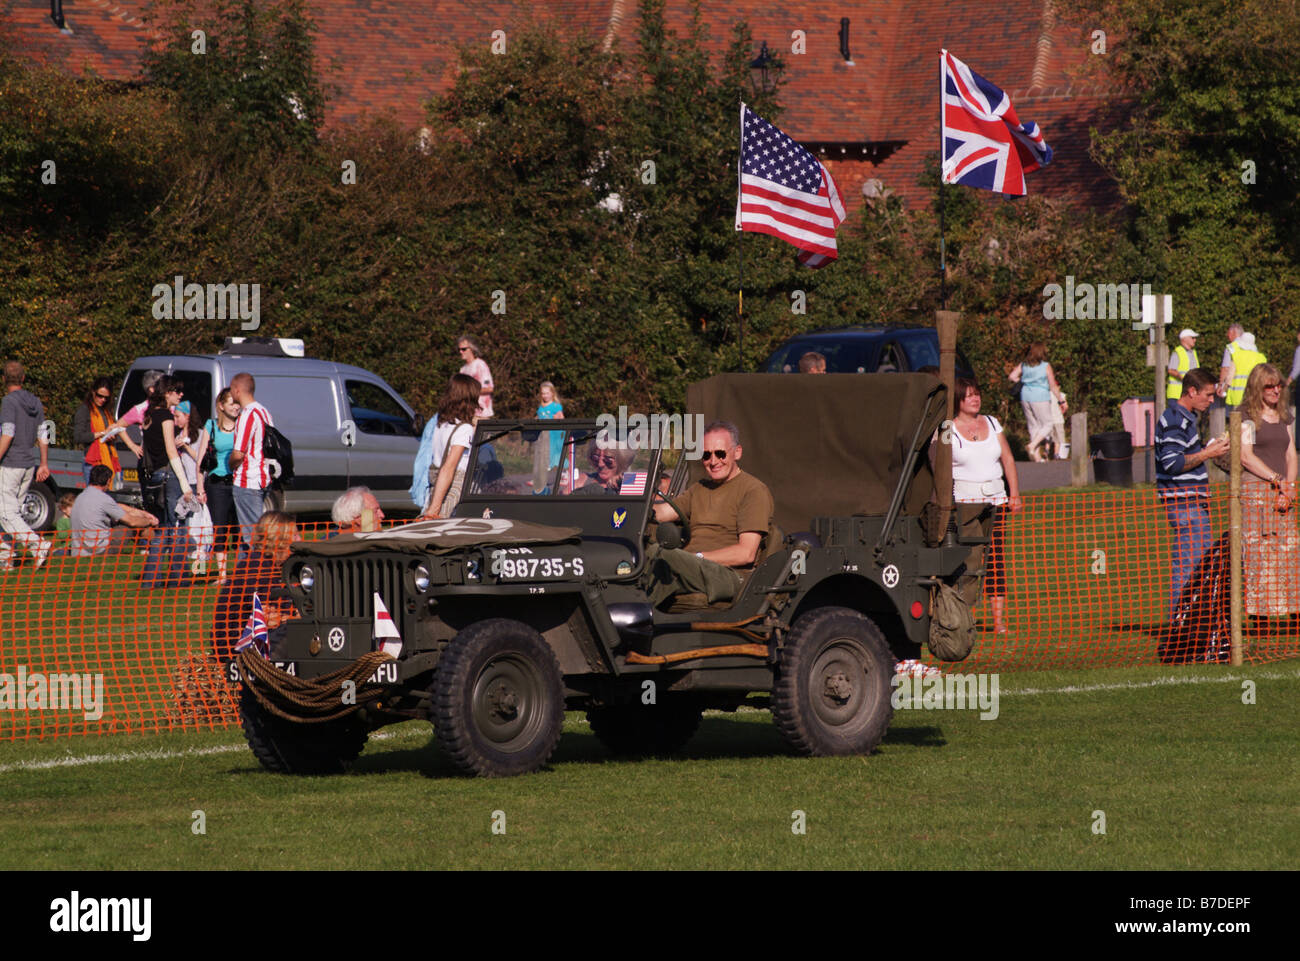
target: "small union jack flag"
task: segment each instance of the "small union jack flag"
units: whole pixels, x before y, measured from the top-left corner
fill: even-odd
[[[236,652],[242,651],[252,646],[264,657],[269,657],[270,649],[267,622],[259,595],[255,593],[253,597],[253,603],[252,610],[238,642],[235,647]]]
[[[1026,191],[1024,175],[1050,163],[1053,154],[1036,123],[1020,122],[1007,94],[943,49],[941,55],[942,181],[1013,195],[1024,195]]]
[[[624,472],[619,492],[623,495],[642,495],[645,491],[648,472],[644,471]]]

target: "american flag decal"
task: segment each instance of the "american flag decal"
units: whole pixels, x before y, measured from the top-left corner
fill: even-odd
[[[739,190],[735,225],[737,230],[766,233],[786,241],[800,249],[799,262],[816,269],[837,258],[836,229],[846,215],[831,173],[812,154],[779,129],[741,104],[741,146],[739,166]]]
[[[624,473],[620,487],[620,493],[624,495],[641,495],[645,493],[648,471],[633,471]]]
[[[1050,163],[1053,153],[1035,122],[1021,123],[1007,94],[943,49],[941,58],[942,181],[1014,195],[1024,195],[1026,191],[1024,175]]]

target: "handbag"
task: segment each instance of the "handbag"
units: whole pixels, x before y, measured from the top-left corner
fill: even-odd
[[[217,459],[215,447],[215,432],[217,428],[214,420],[210,419],[203,428],[208,437],[208,443],[199,468],[204,475],[210,473],[217,468]]]
[[[1010,395],[1013,400],[1017,402],[1021,401],[1021,396],[1023,389],[1023,380],[1018,380],[1013,382],[1013,385],[1010,391]]]

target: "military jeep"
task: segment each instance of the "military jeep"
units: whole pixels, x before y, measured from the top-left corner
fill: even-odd
[[[945,412],[945,387],[927,374],[795,377],[767,374],[719,375],[688,389],[689,412],[735,423],[741,432],[742,468],[767,483],[775,498],[776,520],[738,597],[724,605],[685,595],[653,608],[644,587],[649,543],[671,546],[689,534],[674,524],[655,525],[651,501],[685,489],[700,463],[678,455],[666,495],[656,482],[676,454],[635,431],[612,437],[597,420],[486,420],[477,426],[462,499],[451,518],[297,544],[284,566],[285,590],[300,614],[283,628],[269,662],[247,651],[242,656],[241,720],[251,747],[264,767],[293,774],[341,771],[360,753],[371,729],[413,718],[431,719],[437,739],[459,769],[482,776],[511,776],[543,767],[558,743],[565,709],[585,711],[594,734],[614,753],[663,753],[683,747],[706,709],[734,710],[753,692],[767,692],[778,730],[796,752],[809,755],[870,754],[892,718],[891,685],[897,659],[917,657],[929,630],[932,590],[964,575],[972,541],[941,540],[922,522],[934,485],[926,450]],[[402,643],[396,658],[379,650],[379,600]],[[611,448],[616,476],[607,484],[598,463]]]

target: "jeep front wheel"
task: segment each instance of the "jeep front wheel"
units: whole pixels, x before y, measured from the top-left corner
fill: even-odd
[[[253,753],[262,766],[271,772],[301,775],[325,775],[343,773],[361,753],[368,739],[368,730],[354,719],[348,718],[313,724],[296,723],[268,712],[246,685],[241,691],[239,710],[242,729]]]
[[[438,740],[456,766],[467,773],[488,777],[512,776],[541,769],[553,752],[561,735],[564,707],[564,688],[560,667],[552,650],[537,631],[522,622],[499,618],[472,624],[451,640],[443,652],[432,682],[430,714]]]
[[[884,736],[892,718],[891,685],[895,662],[877,625],[864,615],[844,607],[826,607],[805,614],[796,621],[782,652],[772,699],[772,712],[779,731],[797,753],[815,756],[869,754]]]

